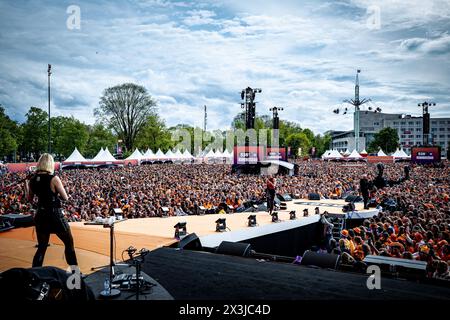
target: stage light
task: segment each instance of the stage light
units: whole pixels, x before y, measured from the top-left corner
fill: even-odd
[[[216,225],[216,232],[225,232],[227,228],[226,225],[226,218],[220,218],[215,221]]]
[[[294,210],[292,212],[291,210],[289,214],[290,216],[290,220],[296,220],[296,211]]]
[[[309,215],[308,209],[306,207],[303,211],[303,216],[306,217]]]
[[[280,222],[279,218],[278,217],[278,212],[274,211],[272,214],[272,222],[277,223],[275,222]]]
[[[161,207],[162,213],[162,217],[166,217],[168,216],[169,208],[167,207]]]
[[[256,215],[250,215],[248,218],[248,227],[255,227],[257,226]]]
[[[182,237],[186,236],[187,233],[186,222],[179,222],[174,226],[175,230],[175,233],[174,238],[179,240]]]

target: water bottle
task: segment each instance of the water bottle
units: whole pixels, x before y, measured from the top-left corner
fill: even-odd
[[[108,278],[106,278],[104,282],[104,291],[108,296],[110,293],[110,279]]]

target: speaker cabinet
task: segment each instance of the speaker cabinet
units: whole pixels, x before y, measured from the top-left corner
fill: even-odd
[[[311,193],[308,195],[308,199],[311,200],[320,200],[320,195],[316,193]]]
[[[335,269],[337,269],[340,261],[340,257],[339,255],[324,253],[318,253],[313,251],[307,250],[304,254],[301,261],[300,265],[310,266],[314,266],[322,268]]]
[[[218,248],[217,247],[216,253],[220,254],[224,254],[236,256],[240,256],[245,257],[250,255],[251,249],[251,245],[247,243],[239,243],[224,241],[222,241]]]
[[[171,245],[170,247],[188,250],[193,250],[198,251],[202,250],[202,245],[200,240],[196,234],[192,233],[187,235],[177,242]]]

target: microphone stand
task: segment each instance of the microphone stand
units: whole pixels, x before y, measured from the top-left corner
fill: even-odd
[[[112,289],[112,282],[115,275],[114,266],[118,265],[114,263],[114,224],[122,222],[128,219],[124,219],[120,220],[116,220],[109,223],[100,224],[98,223],[92,223],[88,222],[83,224],[88,225],[103,225],[103,228],[110,228],[110,253],[109,276],[109,290],[104,290],[100,292],[100,296],[104,298],[112,298],[116,297],[120,295],[120,289]],[[99,267],[94,267],[90,269],[92,270],[99,269],[107,266],[101,266]]]

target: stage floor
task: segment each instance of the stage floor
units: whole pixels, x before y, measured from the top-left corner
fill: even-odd
[[[330,213],[344,215],[341,208],[347,203],[343,200],[323,200],[315,201],[302,199],[287,202],[287,210],[279,211],[279,218],[284,222],[275,224],[271,222],[271,216],[266,212],[203,215],[199,216],[180,216],[164,218],[152,218],[132,219],[116,224],[115,229],[115,260],[122,261],[121,254],[129,245],[139,249],[144,248],[151,250],[170,245],[177,241],[174,238],[174,225],[179,222],[186,222],[188,233],[196,233],[205,246],[217,246],[222,240],[237,241],[266,233],[278,232],[318,221],[319,216],[314,214],[314,207],[319,206],[321,212],[326,211]],[[109,229],[102,226],[86,225],[82,222],[70,223],[81,270],[84,274],[90,273],[90,267],[108,264],[109,250]],[[35,237],[34,228],[20,228],[0,233],[0,272],[13,267],[30,267],[35,250]],[[66,269],[67,265],[64,258],[62,243],[56,236],[52,235],[44,264]],[[226,218],[227,226],[231,232],[217,233],[215,229],[215,221],[219,218]],[[356,203],[357,213],[367,217],[376,214],[377,210],[363,210],[363,203]],[[247,218],[251,213],[257,216],[258,227],[249,228]],[[297,220],[289,221],[289,214],[290,210],[296,210]],[[309,217],[303,217],[303,211],[307,207],[309,211]]]

